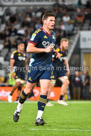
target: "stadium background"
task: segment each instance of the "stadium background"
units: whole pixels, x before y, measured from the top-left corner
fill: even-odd
[[[71,73],[69,78],[70,80],[70,85],[68,93],[69,99],[71,98],[72,100],[72,96],[73,86],[71,86],[72,82],[72,79],[75,73],[75,71],[80,71],[84,72],[84,70],[88,70],[89,72],[90,77],[91,75],[91,1],[89,0],[82,0],[81,3],[78,3],[78,0],[59,0],[58,4],[55,0],[5,0],[1,0],[0,3],[0,99],[6,100],[9,92],[8,87],[9,86],[8,81],[9,66],[9,61],[11,52],[15,50],[18,42],[21,38],[25,44],[25,48],[26,46],[30,36],[33,32],[35,30],[42,26],[41,20],[41,16],[44,12],[48,11],[52,11],[55,14],[56,18],[56,23],[55,30],[57,38],[56,45],[56,47],[59,47],[59,43],[60,39],[64,37],[68,38],[69,42],[68,55],[68,57],[70,68]],[[56,87],[60,86],[60,82],[57,80],[55,87],[56,85]],[[89,95],[88,99],[91,99],[91,88],[89,91]],[[80,99],[84,99],[82,95]],[[57,90],[59,89],[55,88],[53,88]]]

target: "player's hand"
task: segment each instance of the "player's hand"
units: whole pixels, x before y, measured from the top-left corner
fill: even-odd
[[[60,53],[56,52],[56,58],[60,59]]]
[[[15,76],[15,74],[13,73],[11,73],[11,78],[14,78]]]
[[[50,53],[52,51],[53,47],[51,45],[47,47],[46,46],[45,51],[46,53]]]

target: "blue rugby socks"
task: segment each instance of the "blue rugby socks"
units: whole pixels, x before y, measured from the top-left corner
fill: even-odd
[[[63,95],[60,95],[60,96],[59,100],[63,100]]]
[[[20,97],[19,101],[22,105],[24,103],[27,98],[29,94],[25,94],[24,90],[23,90]]]
[[[37,118],[41,118],[46,105],[47,101],[47,95],[40,95],[40,97],[38,103],[38,111]]]

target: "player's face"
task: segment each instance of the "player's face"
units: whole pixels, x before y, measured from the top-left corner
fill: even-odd
[[[18,48],[20,51],[24,51],[24,44],[22,43],[20,44],[19,44]]]
[[[55,23],[55,17],[52,16],[48,17],[45,21],[45,23],[48,29],[50,30],[54,29]]]
[[[68,41],[64,41],[61,43],[64,50],[67,50],[68,48]]]

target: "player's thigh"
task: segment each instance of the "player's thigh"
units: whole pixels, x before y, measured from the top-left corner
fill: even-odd
[[[25,87],[24,91],[26,94],[31,93],[31,92],[35,85],[35,83],[31,83],[27,81],[26,88]]]
[[[40,81],[41,93],[43,95],[47,95],[50,84],[50,80],[46,79],[41,79]]]

